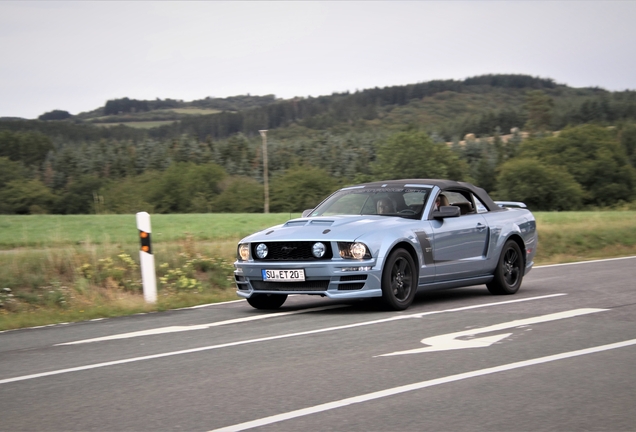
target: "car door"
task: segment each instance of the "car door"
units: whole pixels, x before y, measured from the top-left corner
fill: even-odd
[[[433,236],[432,240],[433,258],[436,273],[435,282],[441,282],[478,276],[483,274],[483,264],[486,257],[489,235],[489,231],[486,219],[483,215],[473,212],[459,216],[431,221]],[[454,197],[449,193],[445,193],[453,205],[453,201],[464,200],[469,203],[470,197],[462,198],[458,195]]]

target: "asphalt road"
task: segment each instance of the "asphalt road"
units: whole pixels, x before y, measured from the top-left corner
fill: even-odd
[[[526,278],[515,296],[491,296],[483,286],[422,294],[411,308],[401,313],[382,311],[369,302],[346,303],[304,296],[291,297],[279,312],[270,313],[254,310],[244,301],[160,313],[0,333],[0,431],[136,431],[179,430],[194,431],[255,429],[264,431],[410,431],[636,430],[636,257],[622,259],[535,268]]]

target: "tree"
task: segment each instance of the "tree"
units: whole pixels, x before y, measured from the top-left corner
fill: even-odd
[[[8,182],[4,188],[0,189],[0,213],[11,214],[25,214],[48,213],[54,204],[56,199],[52,192],[40,181],[35,179],[30,180],[24,179],[19,179]]]
[[[75,179],[68,184],[57,201],[54,207],[54,212],[61,214],[89,214],[96,213],[96,197],[104,181],[93,175],[84,175]]]
[[[125,113],[149,111],[148,101],[131,99],[127,98],[109,100],[107,101],[104,108],[104,115],[113,115],[121,113]]]
[[[524,202],[531,209],[535,211],[556,210],[574,210],[580,207],[583,195],[583,191],[572,175],[557,166],[547,165],[537,159],[525,158],[519,158],[508,161],[502,165],[500,174],[497,178],[497,190],[494,196],[498,199]]]
[[[393,135],[383,144],[378,147],[376,159],[372,169],[375,176],[379,179],[422,178],[438,178],[456,180],[464,180],[469,167],[445,144],[435,144],[426,133],[415,131],[408,131]]]
[[[59,120],[63,120],[67,119],[71,117],[71,115],[68,111],[58,110],[52,110],[54,111],[47,112],[39,116],[38,119],[44,121]]]
[[[124,178],[117,181],[111,181],[107,183],[101,188],[96,197],[105,212],[109,213],[124,214],[133,214],[143,211],[150,213],[154,213],[154,206],[148,202],[152,193],[160,179],[161,172],[157,171],[147,171],[143,174],[138,176]]]
[[[214,212],[225,213],[262,213],[264,210],[264,186],[252,178],[238,176],[230,178],[222,183],[221,188],[223,189],[213,202],[213,208]]]
[[[622,146],[632,165],[632,166],[636,168],[636,124],[630,124],[622,128],[620,132],[620,141]]]
[[[54,149],[50,138],[39,132],[22,132],[0,131],[0,157],[7,157],[14,161],[22,161],[25,166],[34,166],[38,167],[45,159],[48,152]]]
[[[532,132],[538,132],[550,130],[552,118],[552,111],[554,106],[554,102],[552,98],[540,90],[534,90],[528,92],[526,96],[525,108],[528,114],[528,119],[525,128]]]
[[[152,185],[147,201],[154,206],[156,212],[164,213],[211,212],[213,200],[220,192],[220,182],[226,177],[226,173],[220,166],[213,164],[196,165],[192,163],[181,162],[173,164],[161,174],[156,184]]]
[[[636,188],[636,171],[629,161],[614,131],[597,125],[583,125],[566,129],[557,136],[527,140],[521,145],[520,156],[537,159],[548,165],[557,166],[566,171],[582,186],[584,191],[583,203],[587,205],[604,206],[611,206],[621,201],[629,201],[633,199]]]
[[[252,152],[250,150],[249,140],[242,134],[236,134],[223,143],[218,146],[220,162],[230,174],[237,175],[245,175],[249,174],[250,168],[250,162],[253,158]]]
[[[8,183],[14,180],[22,180],[26,179],[27,175],[26,171],[21,163],[12,161],[6,157],[0,157],[0,190]]]
[[[298,166],[289,169],[284,174],[276,176],[272,179],[270,188],[271,194],[271,208],[272,212],[300,212],[306,209],[314,208],[318,204],[331,193],[339,187],[338,181],[332,177],[325,171],[321,169],[307,166]]]

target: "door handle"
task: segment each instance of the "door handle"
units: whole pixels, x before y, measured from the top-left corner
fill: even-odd
[[[476,227],[479,232],[480,230],[480,232],[486,229],[487,227],[487,226],[480,223],[478,223]]]

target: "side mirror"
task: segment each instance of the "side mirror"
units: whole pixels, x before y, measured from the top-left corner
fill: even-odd
[[[432,215],[434,219],[441,219],[453,217],[459,217],[461,213],[460,208],[456,206],[441,206],[438,211],[432,211]]]
[[[313,210],[314,209],[307,209],[302,212],[302,217],[306,217],[310,215]]]

